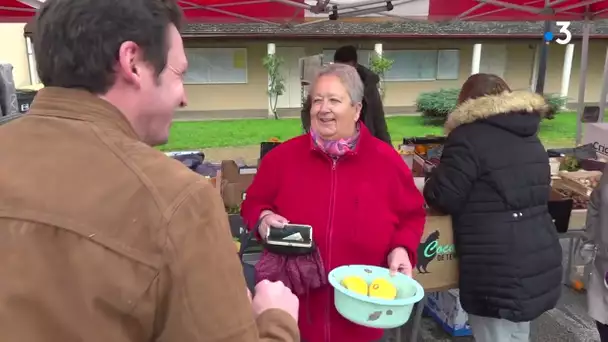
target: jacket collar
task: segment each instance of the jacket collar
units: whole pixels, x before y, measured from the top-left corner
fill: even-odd
[[[53,87],[45,87],[39,91],[34,100],[27,115],[31,115],[52,117],[96,123],[101,123],[112,126],[133,139],[139,140],[138,136],[124,115],[115,106],[93,94],[85,90],[80,89]]]
[[[501,94],[484,96],[479,98],[468,100],[457,107],[453,112],[449,114],[444,126],[445,133],[448,134],[460,125],[471,123],[475,121],[488,118],[492,116],[514,112],[531,114],[534,113],[544,116],[549,112],[550,108],[543,96],[538,94],[527,91],[516,91],[512,92],[505,92]]]

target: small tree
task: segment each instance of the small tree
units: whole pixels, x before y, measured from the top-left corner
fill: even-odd
[[[385,93],[385,88],[384,79],[385,75],[392,67],[394,61],[376,53],[374,53],[371,59],[370,64],[370,69],[379,76],[380,80],[379,85],[379,89],[382,99],[384,99]]]
[[[263,65],[266,70],[268,74],[269,80],[268,88],[267,92],[269,97],[269,105],[275,119],[279,119],[277,112],[278,97],[284,94],[285,88],[284,79],[280,72],[280,68],[284,61],[283,59],[275,54],[267,54],[263,59]]]

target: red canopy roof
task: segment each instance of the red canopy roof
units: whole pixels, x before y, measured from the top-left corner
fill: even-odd
[[[608,18],[608,0],[551,0],[549,6],[545,9],[545,0],[439,0],[430,0],[430,20],[448,20],[452,19],[482,21],[542,21],[546,20],[557,21],[579,21],[585,19],[585,13],[589,14],[591,19]]]
[[[433,21],[456,20],[495,21],[539,21],[543,20],[566,21],[584,20],[586,15],[591,19],[608,18],[608,0],[551,0],[549,6],[545,8],[545,0],[393,0],[389,2],[394,8],[391,12],[386,11],[387,2],[379,0],[319,0],[319,11],[315,11],[311,2],[306,3],[302,0],[179,0],[188,20],[194,22],[247,22],[251,21],[283,23],[290,22],[301,22],[308,18],[327,19],[332,10],[337,9],[339,17],[354,16],[374,13],[394,17],[413,18]],[[0,21],[26,21],[34,15],[34,8],[40,5],[45,0],[0,0]]]
[[[300,9],[291,4],[286,4],[269,0],[192,0],[188,1],[179,1],[189,22],[236,22],[263,21],[277,22],[296,21],[303,21],[304,17],[304,4],[303,0],[292,1],[294,5],[301,5]],[[0,0],[0,22],[25,22],[35,15],[35,8],[45,1],[43,0]]]
[[[0,0],[0,22],[12,21],[17,22],[24,22],[28,20],[35,14],[35,9],[31,6],[16,0]]]

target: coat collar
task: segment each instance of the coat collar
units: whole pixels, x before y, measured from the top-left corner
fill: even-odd
[[[490,95],[466,101],[457,107],[453,112],[449,114],[444,127],[446,135],[461,125],[470,123],[496,115],[514,112],[531,114],[534,113],[544,116],[549,112],[550,108],[543,96],[538,94],[527,91],[516,91],[512,92],[507,92],[497,95]]]
[[[115,106],[95,95],[85,90],[80,89],[53,87],[45,87],[39,91],[34,100],[27,115],[31,115],[53,117],[97,123],[103,123],[115,127],[126,135],[134,139],[139,140],[138,136],[124,115]]]

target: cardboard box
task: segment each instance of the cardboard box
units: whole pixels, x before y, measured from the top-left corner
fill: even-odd
[[[221,162],[221,174],[222,178],[221,193],[225,206],[229,208],[239,207],[244,199],[247,189],[251,184],[255,175],[257,172],[257,168],[253,167],[239,167],[234,160],[226,160]]]
[[[563,195],[553,188],[551,188],[550,199],[548,205],[548,211],[552,217],[553,221],[558,233],[564,233],[568,230],[571,217],[572,210],[573,204],[573,200],[569,198],[564,197]]]
[[[440,324],[445,331],[456,337],[473,335],[471,329],[468,323],[468,315],[462,308],[459,299],[459,290],[455,289],[441,292],[434,292],[427,295],[427,302],[425,308],[426,313],[432,317],[436,322]]]
[[[415,154],[413,158],[412,174],[416,177],[425,177],[429,175],[436,166],[432,163],[421,156],[417,154]]]
[[[423,287],[428,292],[434,292],[457,288],[458,286],[458,261],[454,241],[452,226],[452,222],[450,216],[428,213],[426,222],[421,242],[418,248],[418,261],[414,271],[414,277]],[[582,228],[586,219],[586,210],[571,210],[572,206],[572,200],[563,200],[553,201],[550,207],[556,206],[556,209],[563,209],[562,214],[568,215],[558,215],[560,220],[559,224],[564,226],[562,230],[566,228],[574,230],[578,230]]]
[[[570,211],[569,215],[566,215],[566,210],[568,210],[568,205],[556,203],[553,194],[551,200],[549,203],[549,210],[555,221],[556,217],[555,213],[557,212],[557,216],[564,217],[568,216],[568,230],[581,230],[585,227],[587,213],[587,209],[573,209],[573,202],[571,199],[569,205]],[[571,191],[575,191],[569,187],[567,182],[565,182],[561,179],[554,179],[552,182],[552,188],[555,189],[563,188]],[[556,228],[558,228],[558,232],[566,232],[559,228],[556,221]],[[563,201],[562,203],[568,203]]]
[[[418,261],[414,271],[414,277],[423,287],[428,292],[441,291],[458,287],[458,265],[453,238],[452,223],[450,216],[428,213],[427,219],[422,239],[417,251],[418,257]]]
[[[586,209],[573,209],[571,215],[570,214],[569,226],[569,230],[582,230],[585,226],[586,221],[587,211]]]
[[[598,157],[608,158],[608,123],[584,123],[584,133],[582,141],[582,145],[588,144],[592,144],[594,148],[598,154]]]

